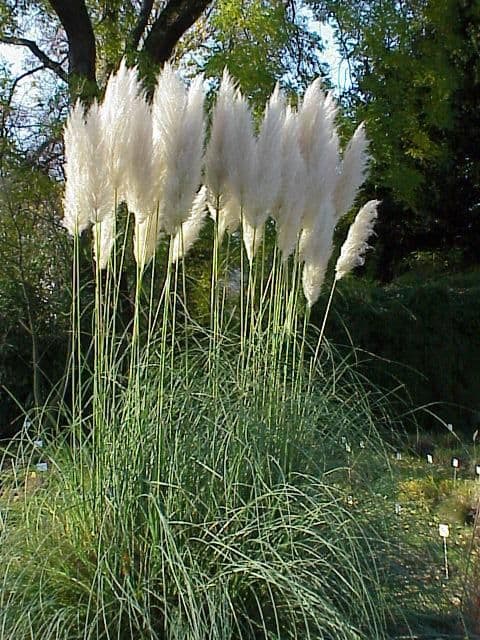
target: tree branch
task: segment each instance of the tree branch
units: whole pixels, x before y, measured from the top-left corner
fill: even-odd
[[[154,0],[143,0],[141,8],[138,19],[132,32],[129,39],[128,45],[131,50],[136,50],[141,38],[144,33],[150,17],[152,11]]]
[[[84,0],[48,0],[57,15],[66,33],[69,46],[69,79],[79,79],[85,82],[91,87],[96,87],[96,46],[95,37],[91,21],[86,8]]]
[[[0,121],[0,139],[6,138],[6,125],[7,119],[10,113],[11,104],[16,89],[19,83],[24,79],[46,68],[43,65],[29,70],[23,73],[19,76],[13,81],[8,93],[8,97],[5,104],[1,110]],[[2,154],[0,149],[0,166],[2,163]]]
[[[161,65],[169,59],[175,46],[181,37],[195,22],[213,0],[170,0],[158,17],[154,23],[144,43],[143,49],[148,55],[154,63]]]
[[[60,63],[53,60],[46,55],[38,46],[35,41],[15,36],[1,36],[0,41],[6,44],[21,46],[28,48],[42,63],[44,67],[51,70],[64,81],[68,83],[68,76],[62,67]]]

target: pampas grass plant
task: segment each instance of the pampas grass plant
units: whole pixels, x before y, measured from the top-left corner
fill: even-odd
[[[73,398],[59,413],[56,437],[44,435],[48,471],[37,477],[35,490],[28,490],[30,470],[11,484],[24,487],[25,498],[20,509],[9,500],[0,536],[0,555],[4,572],[0,598],[0,636],[5,639],[172,639],[307,638],[351,640],[384,638],[386,611],[375,550],[382,538],[365,516],[348,505],[345,494],[353,492],[352,465],[341,440],[369,442],[369,453],[357,458],[358,469],[374,454],[379,465],[386,460],[366,392],[345,365],[329,370],[307,343],[308,316],[300,297],[301,270],[308,309],[315,303],[323,283],[338,212],[352,201],[366,169],[362,128],[341,158],[335,126],[336,105],[315,81],[296,112],[276,88],[256,133],[248,103],[227,74],[223,76],[204,159],[204,110],[201,77],[188,88],[169,65],[160,74],[151,106],[146,103],[134,70],[123,65],[108,83],[104,103],[74,107],[65,126],[66,176],[64,225],[74,237],[71,386]],[[210,322],[202,326],[190,315],[187,288],[189,252],[202,231],[212,238]],[[79,236],[91,226],[96,266],[93,369],[82,347],[80,321],[83,315],[79,270]],[[134,253],[137,264],[134,314],[126,331],[117,322],[120,280],[129,247],[129,228],[134,230]],[[240,289],[228,308],[229,273],[240,269]],[[264,235],[274,229],[269,217],[275,221],[276,244],[270,253]],[[127,223],[118,224],[121,201],[128,207]],[[359,261],[349,252],[349,265]],[[31,445],[20,438],[21,450]]]

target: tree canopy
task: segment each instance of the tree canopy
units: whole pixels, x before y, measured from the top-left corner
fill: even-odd
[[[456,255],[464,264],[475,260],[480,236],[480,157],[478,153],[480,133],[480,4],[475,0],[369,0],[353,3],[338,0],[314,1],[308,3],[320,18],[329,20],[335,27],[337,40],[349,65],[351,84],[344,92],[343,99],[348,111],[358,119],[366,119],[368,133],[372,143],[373,169],[369,188],[384,201],[378,229],[378,274],[383,278],[390,279],[401,261],[422,252],[441,252],[444,257]]]

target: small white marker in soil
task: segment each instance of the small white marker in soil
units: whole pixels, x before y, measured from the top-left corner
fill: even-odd
[[[40,462],[36,464],[36,470],[40,472],[46,472],[48,469],[48,463],[46,462]]]
[[[427,454],[426,459],[427,459],[427,463],[429,464],[433,464],[433,456],[431,454]]]
[[[448,524],[439,524],[439,534],[443,541],[444,557],[444,562],[445,578],[448,579],[449,577],[448,561],[447,548],[447,539],[449,535],[449,528]]]
[[[396,455],[395,453],[396,460],[401,460],[402,458],[402,453],[400,452],[396,452]]]
[[[480,477],[480,466],[478,463],[475,468],[475,471],[476,475]]]
[[[453,468],[453,479],[454,485],[456,484],[457,476],[457,470],[459,467],[459,459],[455,457],[452,457],[451,462],[451,464]]]

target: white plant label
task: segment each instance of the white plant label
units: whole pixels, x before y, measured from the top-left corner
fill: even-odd
[[[480,476],[480,465],[476,465],[475,470],[476,475],[479,476]]]
[[[402,455],[401,452],[396,452],[396,460],[400,460],[402,459]]]
[[[431,454],[427,454],[427,463],[429,464],[433,464],[433,456]]]
[[[48,463],[46,462],[40,462],[36,464],[36,467],[37,471],[42,472],[46,472],[48,469]]]
[[[38,448],[42,448],[43,446],[43,440],[41,439],[37,439],[33,441],[33,445]]]
[[[452,467],[457,468],[459,467],[459,460],[456,458],[452,458]]]
[[[445,577],[448,581],[449,577],[448,553],[447,548],[447,539],[449,535],[449,526],[446,524],[439,524],[439,535],[441,536],[443,543],[444,561],[444,565]]]

